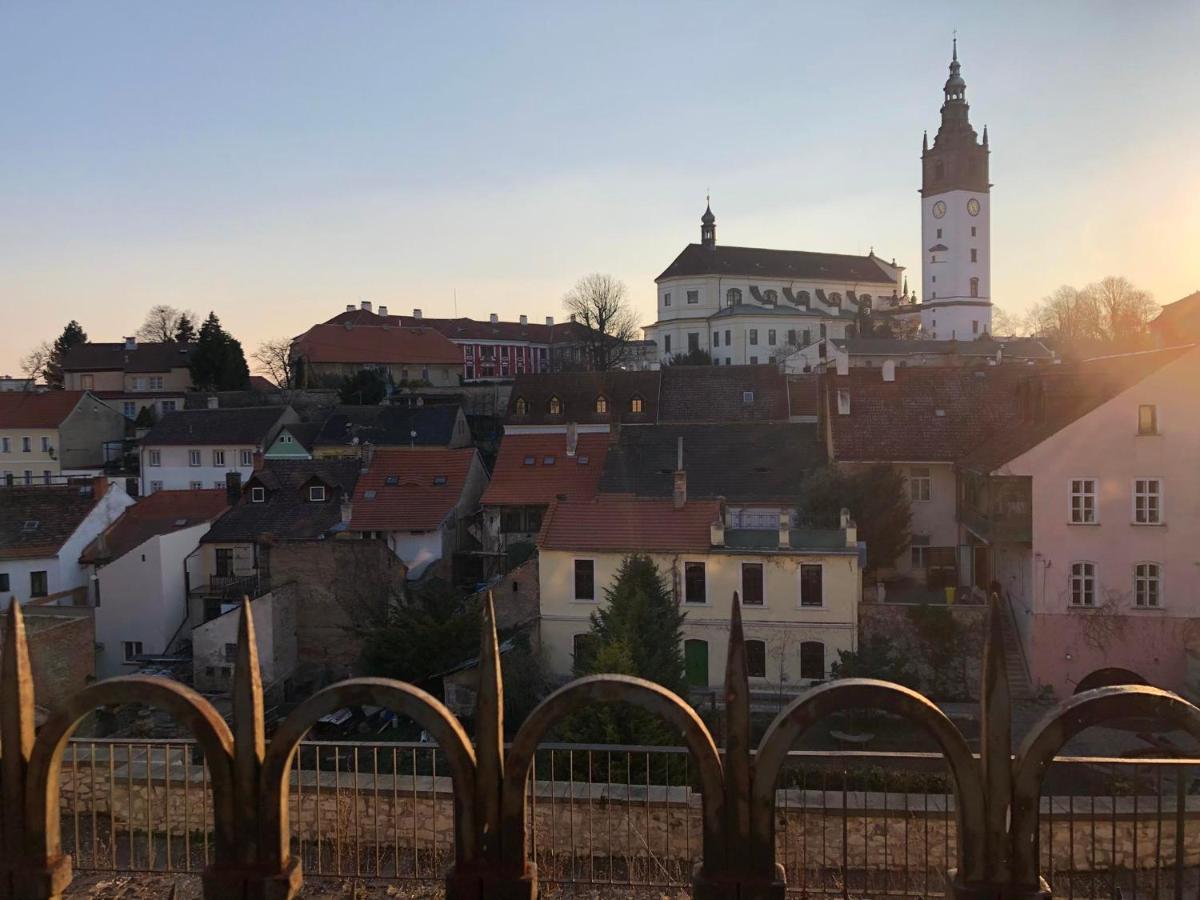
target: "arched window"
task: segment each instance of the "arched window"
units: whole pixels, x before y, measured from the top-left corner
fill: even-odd
[[[514,402],[514,414],[518,416],[526,416],[529,410],[528,405],[528,401],[522,397],[518,397]]]
[[[548,403],[548,414],[552,416],[558,416],[562,414],[562,402],[558,397],[552,396]]]
[[[727,306],[731,307],[739,305],[742,303],[742,291],[738,288],[728,288],[726,296],[726,302]]]
[[[799,305],[807,307],[810,303],[810,295],[808,291],[803,291],[803,290],[796,293],[797,302]]]
[[[630,412],[635,413],[640,413],[644,411],[644,400],[639,396],[634,395],[630,401]]]
[[[826,677],[825,658],[825,645],[818,641],[802,641],[800,647],[800,675],[801,679],[822,680]]]
[[[972,277],[970,280],[970,297],[979,297],[979,277]]]
[[[763,293],[764,302],[769,305],[773,305],[778,303],[778,292],[773,289],[767,289]]]
[[[595,399],[594,409],[596,413],[608,413],[608,403],[606,398],[602,394]]]
[[[832,292],[829,294],[830,304],[834,306],[840,306],[842,301],[842,295],[838,292]]]

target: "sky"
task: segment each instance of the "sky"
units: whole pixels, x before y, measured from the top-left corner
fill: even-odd
[[[250,353],[261,340],[292,336],[362,299],[431,316],[563,317],[561,298],[579,276],[599,270],[623,279],[645,324],[654,320],[654,278],[698,232],[706,191],[711,192],[720,243],[893,256],[919,281],[919,155],[923,130],[935,131],[955,28],[974,126],[989,125],[992,182],[992,291],[997,306],[1016,314],[1060,286],[1124,274],[1164,304],[1200,288],[1200,81],[1193,68],[1200,39],[1200,2],[826,3],[348,3],[0,2],[0,322],[0,373],[18,373],[20,356],[76,318],[93,340],[117,340],[137,329],[150,305],[164,303],[218,316]]]

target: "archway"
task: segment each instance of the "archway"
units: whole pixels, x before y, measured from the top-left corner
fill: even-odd
[[[1125,685],[1149,685],[1148,681],[1137,673],[1130,670],[1118,667],[1108,667],[1095,670],[1079,681],[1073,694],[1077,695],[1096,688]]]

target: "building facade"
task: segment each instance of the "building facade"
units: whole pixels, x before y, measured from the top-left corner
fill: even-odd
[[[175,342],[138,342],[135,337],[126,337],[122,343],[85,343],[70,349],[63,359],[64,387],[68,390],[92,391],[132,421],[145,409],[151,410],[156,418],[185,407],[185,394],[191,388],[190,355],[194,345]]]
[[[115,410],[90,392],[65,390],[36,393],[13,392],[0,395],[0,482],[17,484],[52,483],[64,475],[85,475],[100,472],[106,463],[118,457],[126,429],[125,419]]]

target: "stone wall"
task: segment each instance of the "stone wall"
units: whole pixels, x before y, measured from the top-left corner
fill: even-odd
[[[26,606],[21,607],[24,613],[33,680],[36,687],[35,703],[52,712],[65,700],[95,679],[95,638],[93,613],[90,608]],[[4,623],[0,620],[0,646],[3,640]]]

